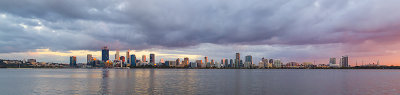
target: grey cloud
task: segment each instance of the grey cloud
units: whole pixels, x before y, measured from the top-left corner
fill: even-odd
[[[6,22],[0,22],[3,27],[0,26],[0,35],[2,40],[0,44],[1,52],[13,52],[30,50],[40,48],[49,48],[55,50],[98,50],[101,46],[108,45],[113,48],[126,49],[131,48],[138,49],[161,48],[176,48],[194,46],[202,43],[249,45],[306,45],[340,43],[359,43],[366,40],[385,41],[390,40],[388,43],[399,40],[395,38],[400,34],[395,31],[399,25],[400,15],[397,11],[399,1],[395,0],[388,0],[384,1],[374,0],[336,0],[332,1],[320,0],[307,0],[303,1],[283,0],[254,0],[250,1],[234,0],[225,1],[209,0],[196,0],[192,1],[182,0],[100,0],[89,1],[75,0],[62,1],[40,0],[31,1],[19,0],[13,1],[0,1],[0,13],[7,14]],[[35,19],[41,21],[45,29],[40,31],[21,29],[18,24],[23,23],[31,27],[40,26],[38,23],[30,20]],[[374,35],[370,33],[380,33],[380,35]]]

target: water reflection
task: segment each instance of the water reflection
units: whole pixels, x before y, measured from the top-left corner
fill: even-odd
[[[118,95],[125,94],[181,94],[187,95],[200,94],[226,94],[230,95],[249,94],[294,94],[298,95],[321,94],[325,95],[330,94],[387,94],[400,93],[400,75],[399,70],[228,70],[188,69],[32,69],[28,70],[0,69],[0,94],[8,95],[41,94],[114,94]]]

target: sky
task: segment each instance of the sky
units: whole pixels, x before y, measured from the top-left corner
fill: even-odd
[[[400,11],[399,0],[89,0],[0,0],[0,59],[28,59],[33,58],[43,62],[54,62],[69,63],[69,56],[78,56],[78,62],[86,62],[86,55],[91,53],[94,57],[101,58],[101,48],[107,45],[110,49],[110,59],[114,59],[115,49],[121,50],[120,54],[125,56],[125,52],[130,48],[132,53],[139,57],[152,53],[156,53],[156,60],[173,60],[180,58],[189,57],[191,61],[202,59],[206,56],[219,62],[223,58],[233,59],[236,52],[241,53],[243,59],[245,55],[252,55],[255,63],[259,62],[261,57],[279,59],[285,62],[314,62],[318,64],[327,64],[332,56],[338,58],[345,55],[349,55],[350,65],[375,63],[379,60],[382,65],[399,65],[400,52]]]

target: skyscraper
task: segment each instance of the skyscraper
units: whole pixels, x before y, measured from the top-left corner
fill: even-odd
[[[104,46],[102,49],[102,61],[105,62],[108,60],[109,60],[109,50],[107,46]]]
[[[329,63],[330,64],[336,64],[336,58],[330,58]]]
[[[225,59],[225,63],[223,63],[227,66],[224,67],[229,67],[228,59]]]
[[[245,62],[251,62],[251,64],[253,64],[252,57],[251,55],[247,55],[245,58]]]
[[[204,61],[206,65],[208,62],[208,57],[206,56],[204,58],[205,60]]]
[[[246,57],[245,55],[245,67],[247,68],[251,67],[253,63],[252,58],[252,56],[251,55],[247,55]]]
[[[230,59],[230,62],[229,67],[234,67],[234,64],[233,59]]]
[[[129,57],[132,57],[129,59],[131,59],[130,63],[131,61],[131,65],[129,66],[134,67],[136,66],[136,58],[135,54],[133,54]]]
[[[129,48],[126,54],[127,64],[130,64],[130,53],[129,55],[130,50]]]
[[[180,59],[178,59],[180,58],[176,59],[176,66],[180,65]]]
[[[146,55],[142,55],[142,62],[146,62],[147,60],[146,59]]]
[[[233,67],[238,68],[240,65],[240,60],[241,62],[240,57],[240,53],[236,53],[235,63]]]
[[[93,60],[93,58],[92,54],[87,54],[87,65],[90,65],[92,60]]]
[[[115,60],[120,60],[119,50],[117,48],[115,56]]]
[[[155,64],[155,54],[151,53],[153,54],[150,54],[150,64],[153,65]]]
[[[348,62],[348,56],[346,55],[347,56],[342,56],[341,61],[342,68],[343,67],[349,67]]]
[[[184,64],[183,62],[184,66],[188,66],[189,64],[189,58],[187,57],[184,58]]]
[[[76,57],[77,56],[70,56],[70,67],[76,67],[77,65],[76,60],[77,62]]]

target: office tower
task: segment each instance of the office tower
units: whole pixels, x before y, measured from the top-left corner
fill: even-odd
[[[251,55],[247,55],[246,57],[245,55],[245,67],[247,68],[251,67],[253,63],[252,58],[252,56]]]
[[[125,56],[120,56],[121,62],[123,65],[125,62]]]
[[[225,58],[224,58],[222,59],[221,60],[221,64],[225,67],[226,66],[225,62]]]
[[[131,59],[130,63],[131,61],[131,65],[129,66],[134,67],[136,66],[136,58],[135,54],[132,54],[130,58]]]
[[[108,60],[109,60],[109,50],[107,46],[104,46],[102,49],[102,61],[105,62]]]
[[[70,67],[76,67],[77,65],[76,60],[77,62],[76,57],[77,56],[70,56]]]
[[[150,54],[150,64],[153,65],[155,64],[155,54]]]
[[[127,64],[130,64],[130,53],[129,55],[130,50],[129,48],[126,54]]]
[[[212,59],[208,67],[215,67],[215,61]]]
[[[230,62],[229,67],[233,67],[234,63],[233,64],[233,59],[230,59]]]
[[[234,67],[237,68],[239,67],[240,63],[240,53],[236,53],[235,63]]]
[[[236,53],[236,59],[239,59],[240,61],[240,53]]]
[[[180,65],[181,61],[182,60],[178,58],[177,60],[176,58],[176,66]]]
[[[186,57],[184,59],[183,65],[184,63],[184,66],[188,66],[189,64],[189,59],[190,58]]]
[[[247,55],[245,58],[245,62],[251,62],[249,63],[253,64],[252,57],[251,55]]]
[[[330,64],[336,64],[336,58],[330,58],[329,63]]]
[[[142,62],[147,62],[146,59],[146,55],[142,55]]]
[[[225,67],[229,67],[228,60],[229,59],[225,59],[225,64],[224,62],[225,66]]]
[[[199,69],[201,67],[203,63],[202,64],[202,60],[196,60],[197,66]]]
[[[87,54],[87,65],[90,65],[93,58],[92,54]]]
[[[273,59],[273,67],[277,68],[281,68],[282,66],[282,64],[280,60],[279,59],[275,59],[274,61]],[[271,60],[270,59],[270,61],[271,61]]]
[[[115,60],[120,60],[119,50],[117,48],[115,56]]]
[[[208,57],[206,56],[203,58],[205,59],[204,62],[206,65],[208,62]]]
[[[342,68],[343,67],[349,67],[348,62],[348,56],[346,55],[347,56],[342,56],[341,61]]]

